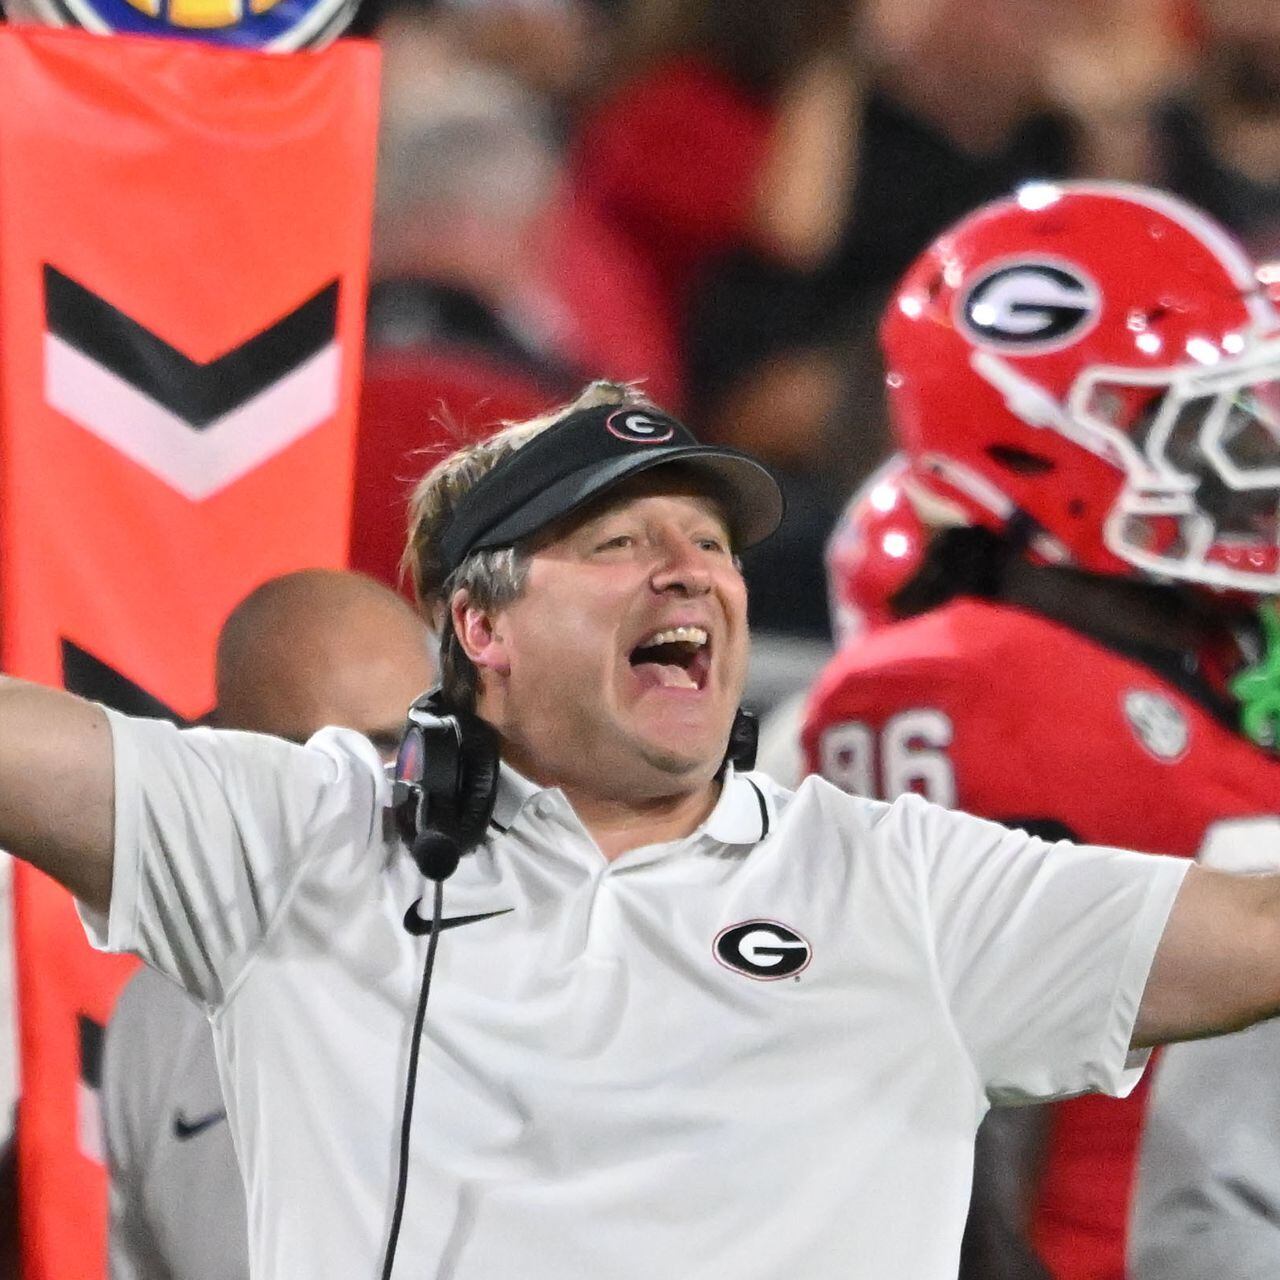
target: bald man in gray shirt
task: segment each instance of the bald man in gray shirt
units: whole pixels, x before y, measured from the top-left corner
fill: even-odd
[[[245,1195],[226,1118],[207,1015],[202,1006],[159,974],[144,968],[123,990],[107,1032],[104,1054],[103,1099],[110,1181],[109,1263],[111,1280],[244,1280],[248,1275]],[[311,569],[275,579],[254,591],[229,617],[219,638],[216,676],[219,725],[304,741],[326,724],[364,732],[386,757],[393,757],[408,704],[433,682],[435,669],[428,632],[414,611],[388,588],[355,574]]]

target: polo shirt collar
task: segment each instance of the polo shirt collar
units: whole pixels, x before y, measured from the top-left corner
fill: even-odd
[[[726,770],[720,796],[710,815],[694,835],[704,834],[719,843],[731,845],[755,844],[769,834],[776,822],[776,809],[764,790],[748,775],[736,772],[731,765]],[[515,823],[526,804],[552,788],[543,788],[503,762],[499,767],[498,787],[492,821],[499,830],[505,832]]]
[[[542,793],[552,789],[541,787],[504,762],[500,762],[495,802],[491,822],[501,831],[505,832],[515,823],[525,805]]]
[[[771,801],[760,786],[749,775],[736,772],[730,765],[726,770],[720,798],[700,830],[716,841],[725,844],[756,844],[770,833],[776,822],[776,815]]]

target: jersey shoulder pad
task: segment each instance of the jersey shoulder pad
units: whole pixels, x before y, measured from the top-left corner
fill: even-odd
[[[1007,668],[1025,642],[1022,614],[980,602],[957,601],[925,614],[878,629],[851,642],[834,655],[815,683],[810,700],[810,711],[832,701],[873,706],[882,701],[893,703],[926,690],[958,696],[977,688],[991,693],[993,672]]]
[[[955,779],[954,796],[961,805],[992,816],[1038,813],[1043,791],[1052,791],[1064,761],[1105,754],[1099,728],[1083,721],[1078,705],[1080,685],[1110,691],[1119,678],[1109,667],[1114,657],[1060,626],[1012,608],[975,601],[956,601],[935,611],[880,630],[835,655],[814,686],[806,710],[802,739],[807,767],[832,777],[830,760],[874,756],[881,779],[864,794],[894,794],[891,764],[899,760],[923,771],[928,750],[944,758]],[[949,789],[935,786],[930,798],[951,798]],[[852,791],[863,788],[835,778]]]

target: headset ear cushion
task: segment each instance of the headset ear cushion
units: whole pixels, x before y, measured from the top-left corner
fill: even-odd
[[[496,799],[499,765],[499,747],[497,733],[485,720],[466,712],[452,712],[460,726],[460,785],[457,798],[457,840],[463,851],[469,851],[483,839],[492,815]]]

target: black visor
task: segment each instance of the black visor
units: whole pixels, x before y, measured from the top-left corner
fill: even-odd
[[[713,492],[724,496],[728,521],[737,551],[756,544],[777,530],[785,509],[777,481],[761,463],[736,450],[699,444],[686,427],[655,409],[634,405],[610,405],[576,412],[529,440],[491,470],[463,498],[441,540],[441,560],[449,574],[473,551],[508,546],[544,528],[636,473],[673,463],[710,478]]]

